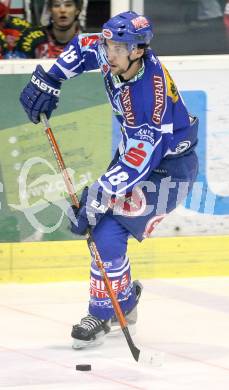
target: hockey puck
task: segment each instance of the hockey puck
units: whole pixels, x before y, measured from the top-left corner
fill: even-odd
[[[91,365],[89,364],[80,364],[76,365],[76,370],[83,371],[90,371],[91,369]]]

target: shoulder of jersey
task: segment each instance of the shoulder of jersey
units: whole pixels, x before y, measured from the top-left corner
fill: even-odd
[[[84,50],[89,48],[95,44],[99,39],[101,35],[100,33],[81,33],[83,34],[79,34],[78,37],[81,49]]]
[[[155,65],[160,65],[160,62],[158,58],[154,53],[152,50],[153,49],[148,49],[147,51],[146,58],[149,62],[150,63],[154,64]]]

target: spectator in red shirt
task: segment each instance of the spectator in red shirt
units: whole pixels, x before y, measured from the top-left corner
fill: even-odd
[[[20,18],[11,16],[9,14],[9,9],[4,3],[0,1],[0,23],[1,41],[5,42],[4,54],[4,58],[13,58],[14,56],[14,50],[20,37],[24,30],[30,26],[30,23]]]
[[[49,0],[48,6],[50,11],[51,17],[49,25],[45,27],[30,28],[25,30],[17,45],[17,53],[18,57],[31,58],[57,58],[66,45],[80,30],[78,18],[81,10],[81,1],[77,0]]]

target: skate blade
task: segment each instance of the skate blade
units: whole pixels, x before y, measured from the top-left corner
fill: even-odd
[[[105,335],[106,337],[105,333],[101,333],[96,336],[96,339],[88,341],[84,340],[76,339],[73,338],[73,342],[72,347],[74,349],[83,349],[91,347],[95,347],[103,344],[104,343]]]

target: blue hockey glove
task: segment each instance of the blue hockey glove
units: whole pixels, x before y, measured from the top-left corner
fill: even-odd
[[[98,191],[98,187],[97,182],[89,188],[85,187],[82,193],[80,201],[80,207],[78,208],[75,206],[71,206],[68,212],[69,217],[71,225],[71,231],[78,235],[85,235],[88,229],[97,225],[108,209],[109,198],[103,196],[102,199],[102,194]]]
[[[77,208],[76,206],[72,205],[68,211],[68,218],[69,216],[71,226],[70,227],[71,232],[78,235],[84,235],[86,234],[88,229],[89,229],[89,223],[87,217],[86,211],[86,207],[84,206],[81,208]]]
[[[87,218],[86,209],[86,205],[88,193],[88,187],[85,187],[81,195],[80,203],[78,208],[74,205],[71,206],[68,211],[68,216],[70,220],[71,228],[70,226],[71,231],[75,234],[81,235],[85,235],[89,227],[89,223]]]
[[[35,124],[40,122],[40,114],[45,113],[48,119],[49,119],[53,110],[57,108],[60,92],[61,82],[57,80],[48,73],[45,72],[41,65],[38,65],[33,73],[30,81],[27,85],[23,90],[20,96],[20,101],[30,120]]]

